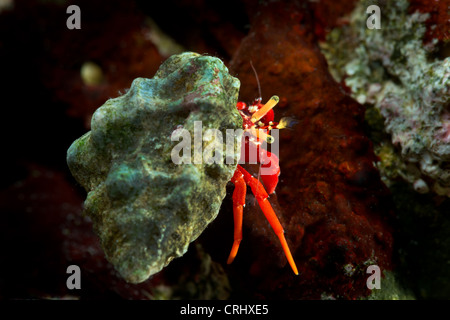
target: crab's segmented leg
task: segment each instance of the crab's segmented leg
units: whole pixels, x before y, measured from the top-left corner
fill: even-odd
[[[242,228],[243,212],[243,208],[245,204],[246,196],[246,189],[247,187],[242,173],[237,168],[231,180],[232,183],[234,183],[235,187],[233,194],[233,205],[234,227],[234,240],[233,244],[227,263],[230,264],[232,263],[237,254],[242,237]]]
[[[271,226],[275,233],[278,237],[284,251],[286,257],[294,273],[298,276],[298,270],[295,263],[286,240],[284,236],[284,230],[275,213],[270,203],[267,199],[268,195],[261,183],[249,173],[238,164],[236,171],[240,171],[242,173],[245,183],[251,187],[252,191],[255,196],[262,211],[266,217]]]

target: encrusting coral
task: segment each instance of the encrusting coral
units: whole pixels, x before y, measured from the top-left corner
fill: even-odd
[[[425,23],[430,15],[417,12],[409,14],[409,1],[401,1],[385,1],[380,4],[381,16],[381,29],[370,29],[366,27],[366,16],[367,1],[361,1],[351,15],[349,24],[331,32],[322,48],[330,66],[331,72],[338,81],[342,80],[351,91],[352,96],[361,103],[375,108],[374,110],[368,109],[367,115],[369,124],[374,124],[380,113],[384,121],[384,129],[391,135],[391,141],[385,140],[376,141],[376,151],[382,160],[378,165],[388,185],[391,179],[400,176],[411,184],[419,192],[424,193],[431,190],[440,195],[450,196],[450,114],[448,110],[450,99],[450,58],[441,59],[433,57],[438,39],[433,40],[424,45],[423,38],[426,31]]]

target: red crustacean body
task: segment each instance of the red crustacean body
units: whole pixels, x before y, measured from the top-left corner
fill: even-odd
[[[260,207],[280,241],[285,254],[290,265],[295,274],[299,274],[288,245],[284,236],[284,230],[279,221],[268,199],[269,195],[273,193],[278,183],[278,177],[280,172],[278,156],[263,148],[263,142],[269,143],[273,143],[273,137],[268,134],[273,129],[278,129],[285,128],[290,120],[283,118],[279,123],[274,121],[274,113],[272,109],[279,101],[278,96],[273,96],[265,105],[261,104],[261,98],[256,99],[250,106],[243,102],[238,102],[236,106],[243,120],[243,130],[250,135],[244,135],[243,144],[241,150],[241,159],[248,163],[250,159],[250,155],[256,155],[256,162],[260,164],[260,170],[259,175],[263,182],[263,184],[249,173],[239,164],[231,180],[235,186],[233,197],[234,233],[234,242],[228,260],[228,264],[233,261],[237,253],[242,237],[242,230],[243,208],[245,204],[246,188],[249,185]]]
[[[273,121],[274,119],[274,113],[273,109],[269,109],[260,119],[253,122],[252,117],[257,111],[261,110],[264,106],[261,102],[261,98],[259,98],[254,100],[252,104],[248,105],[243,102],[238,102],[237,107],[243,120],[243,129],[253,135],[253,137],[244,139],[242,148],[241,157],[245,157],[245,164],[250,162],[250,155],[257,155],[256,162],[259,163],[264,170],[264,174],[260,175],[268,194],[273,194],[278,183],[278,177],[280,173],[279,161],[277,156],[269,151],[262,148],[262,140],[268,143],[272,143],[272,136],[265,135],[273,129],[278,129],[282,128],[282,124]],[[269,100],[273,106],[276,104],[278,98],[273,96],[273,100]]]

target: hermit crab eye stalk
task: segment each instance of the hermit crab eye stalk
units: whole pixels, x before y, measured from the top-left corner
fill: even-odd
[[[237,109],[240,110],[245,123],[243,127],[255,137],[258,144],[264,141],[270,144],[276,140],[268,133],[273,129],[278,129],[289,128],[295,124],[295,120],[292,118],[282,118],[280,122],[281,123],[273,122],[273,109],[279,101],[279,96],[273,95],[265,105],[260,104],[261,98],[255,99],[254,103],[248,106],[242,102],[237,103]]]

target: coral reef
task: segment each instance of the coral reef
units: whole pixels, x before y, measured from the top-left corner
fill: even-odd
[[[109,100],[95,112],[92,118],[92,130],[74,142],[67,152],[67,162],[72,173],[79,183],[83,185],[88,193],[85,205],[86,212],[92,219],[100,238],[107,257],[126,280],[133,283],[143,282],[150,276],[158,272],[174,258],[182,256],[187,250],[189,243],[195,240],[206,227],[217,215],[226,191],[225,187],[234,172],[240,152],[240,144],[235,143],[233,165],[224,160],[227,155],[223,152],[223,161],[208,164],[205,157],[212,145],[218,142],[214,139],[193,140],[194,157],[198,143],[203,144],[203,161],[176,165],[171,158],[174,145],[171,139],[174,130],[181,127],[195,135],[195,122],[201,121],[203,133],[210,129],[219,129],[225,137],[225,129],[238,129],[242,127],[242,121],[235,107],[239,88],[239,80],[229,75],[227,69],[218,58],[202,56],[194,53],[185,53],[171,57],[165,61],[152,79],[135,79],[130,89],[125,95]],[[240,142],[240,136],[235,136],[236,141]]]
[[[375,123],[378,111],[384,119],[384,128],[391,136],[391,142],[387,140],[377,141],[376,150],[381,159],[379,166],[387,183],[399,176],[412,184],[417,191],[423,193],[431,190],[440,195],[450,196],[450,137],[449,114],[447,108],[450,101],[450,58],[440,59],[433,57],[439,37],[424,45],[423,40],[426,29],[425,23],[431,14],[418,12],[408,13],[409,3],[404,1],[386,1],[381,3],[382,25],[381,29],[368,29],[365,24],[367,1],[361,1],[350,17],[348,25],[334,30],[327,36],[327,43],[322,46],[333,74],[338,81],[343,81],[358,102],[372,106],[377,110],[367,112],[369,123]]]
[[[279,251],[274,237],[265,231],[258,208],[248,207],[246,213],[246,230],[252,237],[248,254],[251,258],[240,264],[239,279],[242,287],[249,287],[260,296],[271,298],[319,299],[323,297],[350,299],[364,297],[370,293],[367,287],[365,270],[369,264],[378,264],[383,271],[392,269],[392,232],[388,222],[392,207],[388,197],[388,191],[382,183],[373,164],[376,158],[372,150],[370,141],[364,133],[364,107],[344,94],[328,72],[327,64],[315,41],[310,15],[305,3],[300,4],[284,1],[276,1],[262,4],[252,20],[252,27],[230,64],[230,70],[238,75],[242,84],[239,99],[250,101],[256,94],[255,80],[249,61],[253,62],[259,76],[263,95],[277,94],[282,100],[277,116],[294,116],[299,122],[292,131],[280,132],[280,165],[282,172],[275,196],[271,197],[271,201],[277,208],[300,273],[298,277],[293,276],[287,269],[279,270],[279,266],[284,264],[283,259],[267,261],[267,250]],[[351,265],[352,272],[347,272],[345,268]]]
[[[339,84],[331,77],[344,69],[333,67],[342,58],[355,57],[354,42],[343,48],[337,47],[329,68],[318,45],[334,27],[328,41],[346,28],[355,27],[350,14],[358,0],[341,2],[330,0],[267,1],[249,0],[209,1],[203,0],[119,1],[78,0],[82,13],[82,30],[65,29],[67,3],[59,0],[32,1],[7,1],[10,5],[0,10],[0,59],[2,63],[2,101],[3,171],[0,183],[0,261],[0,299],[78,299],[87,300],[158,299],[234,299],[238,298],[311,299],[392,299],[429,298],[448,299],[450,295],[449,268],[449,198],[434,193],[418,194],[412,185],[395,178],[413,172],[419,172],[416,189],[432,188],[431,180],[401,158],[400,146],[393,145],[379,108],[373,106],[380,91],[373,85],[363,106],[350,97],[351,91],[345,84],[346,75]],[[90,129],[92,113],[107,100],[124,94],[134,78],[152,78],[168,55],[183,49],[219,57],[241,83],[240,101],[250,102],[259,95],[251,60],[259,76],[264,101],[275,93],[281,99],[275,110],[275,121],[282,117],[295,117],[299,124],[280,133],[280,157],[281,173],[276,191],[269,199],[286,232],[286,237],[300,272],[296,278],[287,264],[280,245],[251,193],[247,194],[242,241],[239,254],[231,265],[225,264],[233,242],[232,183],[228,183],[218,216],[189,247],[188,251],[144,282],[137,284],[127,283],[106,257],[90,217],[82,214],[86,191],[73,177],[65,160],[68,146]],[[418,33],[411,37],[419,50],[424,49],[429,63],[448,56],[448,1],[410,0],[405,22],[418,10],[417,19],[428,13],[429,19],[413,25],[425,31],[422,43],[416,41]],[[378,264],[382,270],[381,290],[366,288],[368,264]],[[66,285],[68,266],[74,264],[81,268],[81,290],[70,290]],[[382,71],[385,78],[401,89],[405,85],[378,62],[369,64],[370,70]],[[380,0],[383,28],[391,17],[384,11],[385,0]],[[129,159],[115,173],[127,175]],[[156,116],[148,126],[163,125],[164,120]],[[388,184],[391,195],[381,181],[375,165],[380,169],[382,179]],[[394,37],[396,32],[409,32],[403,27],[385,36]],[[257,173],[257,167],[246,166],[249,172]],[[403,290],[400,284],[413,291]]]
[[[418,11],[429,15],[425,23],[427,28],[424,38],[424,43],[426,44],[436,39],[442,42],[450,42],[450,32],[449,5],[448,1],[419,0],[410,0],[409,14]]]
[[[437,2],[413,0],[409,4],[405,1],[395,1],[380,2],[382,13],[382,28],[378,30],[369,30],[363,27],[365,2],[361,1],[356,9],[349,17],[350,24],[332,30],[322,48],[329,64],[331,73],[358,99],[366,105],[366,121],[375,152],[379,157],[377,164],[383,179],[391,191],[397,219],[396,252],[399,262],[396,269],[402,280],[418,297],[444,299],[448,298],[450,276],[447,267],[450,230],[448,220],[448,142],[446,138],[449,97],[449,59],[445,53],[448,42],[448,25],[449,21],[448,2],[444,1]]]

